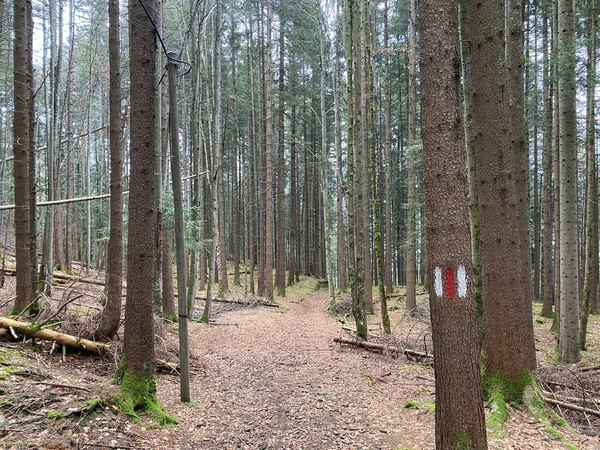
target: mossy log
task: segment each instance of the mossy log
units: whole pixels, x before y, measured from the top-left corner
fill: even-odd
[[[394,354],[402,353],[411,356],[415,356],[421,358],[430,358],[433,356],[429,354],[410,349],[404,349],[393,346],[391,346],[365,341],[361,341],[343,338],[334,338],[334,342],[344,344],[356,346],[370,350],[385,351]]]
[[[108,345],[62,333],[49,329],[42,329],[34,323],[20,322],[7,317],[0,317],[0,328],[12,329],[27,336],[48,341],[53,341],[59,344],[74,348],[85,350],[93,353],[102,354],[111,350]]]

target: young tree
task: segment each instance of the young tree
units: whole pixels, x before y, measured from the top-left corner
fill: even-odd
[[[580,361],[579,298],[578,255],[577,166],[577,141],[575,63],[575,45],[574,4],[573,0],[558,0],[558,87],[560,125],[559,123],[560,155],[560,299],[560,323],[559,359],[566,364]]]
[[[265,232],[264,238],[265,242],[264,267],[264,295],[271,300],[273,297],[273,191],[273,143],[272,130],[273,126],[272,111],[272,34],[273,6],[271,0],[264,0],[267,4],[265,59],[265,66],[264,70],[265,78],[265,119],[264,123],[265,129],[265,159],[266,163],[265,172]]]
[[[465,153],[462,141],[460,82],[460,67],[457,1],[439,0],[421,0],[421,47],[423,138],[423,157],[428,253],[429,257],[428,270],[433,284],[430,288],[430,302],[434,348],[436,389],[436,450],[487,449],[485,421],[480,385],[480,367],[471,272],[471,257],[465,171]]]
[[[30,160],[30,150],[29,141],[31,137],[30,132],[30,91],[32,74],[29,70],[29,40],[32,30],[29,26],[28,12],[31,7],[31,0],[14,0],[13,32],[14,36],[13,67],[13,94],[14,98],[13,123],[14,184],[15,188],[15,213],[14,217],[16,250],[16,298],[12,313],[17,314],[32,308],[32,295],[33,291],[31,276],[30,241],[30,184],[33,180],[29,180]]]
[[[542,165],[543,169],[542,186],[542,210],[543,222],[542,241],[543,245],[542,264],[542,315],[549,317],[552,313],[553,287],[552,276],[553,272],[552,249],[552,235],[553,231],[552,210],[553,195],[552,184],[552,95],[551,89],[552,83],[550,69],[549,28],[548,24],[549,20],[548,14],[550,0],[543,0],[542,7],[543,86],[543,136]]]
[[[108,5],[109,23],[109,34],[110,104],[109,116],[110,124],[110,152],[111,176],[110,189],[111,193],[110,212],[110,236],[108,246],[108,269],[107,298],[96,333],[101,336],[110,339],[116,334],[119,326],[121,314],[122,275],[123,269],[123,200],[122,196],[123,184],[123,160],[121,114],[121,80],[120,57],[119,10],[119,0],[110,0]]]
[[[588,50],[587,71],[587,101],[586,124],[586,141],[587,179],[585,245],[585,260],[583,293],[581,305],[580,330],[580,350],[586,350],[586,340],[588,316],[590,312],[595,312],[594,300],[597,300],[598,290],[598,184],[595,148],[595,101],[596,71],[596,32],[597,12],[596,1],[588,1],[587,31],[586,29]]]
[[[277,183],[276,190],[277,206],[276,243],[275,268],[276,272],[275,281],[275,285],[277,289],[277,295],[281,296],[285,296],[286,281],[285,276],[285,223],[286,225],[285,212],[286,208],[285,201],[285,130],[284,126],[285,110],[285,25],[284,21],[283,8],[281,8],[280,15],[281,22],[279,33],[279,50],[278,111],[278,145],[277,168]]]
[[[131,84],[130,95],[130,158],[129,215],[127,261],[127,288],[123,364],[120,404],[127,415],[135,415],[135,409],[146,409],[162,423],[174,422],[172,418],[162,411],[157,401],[156,390],[153,303],[153,274],[154,240],[156,225],[156,210],[153,202],[148,202],[148,198],[154,198],[155,151],[156,104],[153,100],[158,93],[154,75],[157,58],[157,39],[152,22],[156,20],[157,0],[147,0],[142,4],[135,0],[129,0],[129,51]]]
[[[408,90],[408,132],[407,136],[408,168],[408,181],[407,185],[408,193],[408,201],[406,221],[406,311],[413,311],[416,307],[416,222],[415,218],[416,214],[416,191],[415,187],[416,179],[416,151],[415,147],[416,135],[416,57],[416,23],[417,19],[416,6],[416,0],[410,0],[410,7],[409,37],[408,60],[408,71],[409,75]]]

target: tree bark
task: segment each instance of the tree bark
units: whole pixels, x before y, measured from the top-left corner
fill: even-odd
[[[13,32],[14,40],[13,63],[13,96],[14,100],[13,115],[13,142],[15,203],[17,207],[14,216],[17,274],[16,281],[16,297],[12,313],[19,314],[29,309],[32,299],[32,292],[30,242],[30,181],[29,177],[30,163],[30,148],[29,144],[30,134],[30,90],[32,74],[29,70],[29,37],[32,30],[29,25],[28,16],[28,11],[31,6],[31,0],[14,0]]]
[[[110,156],[111,174],[110,187],[111,192],[110,213],[110,235],[108,245],[108,270],[107,299],[95,334],[111,340],[118,331],[121,315],[121,302],[123,271],[123,200],[122,196],[123,186],[123,155],[121,117],[121,72],[120,65],[119,0],[110,0],[108,5],[109,23],[109,59],[110,81],[109,99],[110,105],[109,115],[110,127]]]
[[[486,355],[486,374],[501,374],[514,383],[519,380],[523,372],[536,368],[529,281],[529,272],[522,274],[526,264],[523,260],[525,241],[519,215],[522,199],[516,191],[523,168],[512,139],[521,139],[521,131],[514,122],[524,119],[517,105],[513,103],[516,117],[511,119],[510,101],[515,102],[517,97],[507,69],[511,61],[505,52],[505,44],[510,49],[512,37],[505,28],[505,2],[480,4],[475,0],[469,0],[467,4],[467,24],[465,38],[471,43],[473,84],[473,131],[477,171],[478,194],[481,229],[483,296],[485,303],[483,348]],[[519,67],[512,65],[510,77],[518,77]]]
[[[576,94],[575,75],[575,43],[574,4],[573,0],[558,0],[558,53],[559,57],[558,72],[559,115],[560,119],[559,129],[560,151],[560,313],[560,326],[559,358],[564,364],[580,361],[579,297],[578,256],[577,165],[577,130],[575,98]]]
[[[462,142],[463,132],[461,121],[460,68],[458,22],[458,1],[422,0],[421,5],[421,49],[423,136],[423,157],[428,256],[428,269],[430,281],[429,298],[434,346],[436,390],[436,449],[443,450],[460,448],[487,449],[485,418],[480,386],[480,367],[474,306],[468,208],[466,195],[465,152]]]
[[[408,191],[406,225],[406,311],[413,311],[416,307],[416,224],[415,220],[416,210],[416,192],[415,188],[416,178],[415,174],[416,170],[416,151],[415,147],[416,133],[416,25],[417,18],[416,7],[416,0],[410,0],[409,42],[408,55],[408,72],[409,76],[408,85],[408,123],[407,144],[408,160],[407,164],[408,170],[408,178],[407,187]]]
[[[272,130],[273,126],[272,111],[272,97],[271,93],[272,75],[272,34],[273,6],[271,0],[265,0],[267,4],[266,33],[265,62],[264,72],[265,76],[265,164],[265,233],[264,237],[265,241],[264,270],[264,295],[269,299],[273,299],[273,185],[273,145]]]
[[[285,272],[285,231],[286,227],[285,212],[286,209],[284,189],[285,185],[285,135],[284,125],[285,103],[285,35],[284,31],[285,27],[283,12],[281,10],[280,17],[279,44],[279,88],[278,92],[279,96],[278,101],[278,146],[276,195],[277,203],[277,221],[276,225],[277,229],[276,236],[275,285],[277,289],[277,295],[281,296],[285,296],[286,281]]]
[[[586,340],[588,316],[594,306],[593,301],[597,300],[598,290],[598,188],[597,169],[595,149],[595,101],[596,71],[596,33],[597,9],[595,1],[588,1],[587,30],[587,85],[586,132],[585,144],[587,165],[586,169],[587,177],[585,248],[584,285],[581,304],[580,327],[580,350],[586,350]]]
[[[553,195],[552,184],[552,94],[551,90],[552,86],[549,51],[548,12],[550,0],[543,0],[542,9],[542,35],[543,57],[543,111],[544,117],[543,121],[542,166],[543,173],[542,184],[542,218],[543,222],[542,239],[543,248],[542,259],[542,315],[547,316],[552,315],[553,287],[552,235],[553,231],[552,210]]]

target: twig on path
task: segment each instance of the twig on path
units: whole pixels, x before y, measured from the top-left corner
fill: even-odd
[[[92,392],[89,388],[82,386],[73,385],[64,383],[42,382],[39,382],[36,384],[40,384],[49,386],[67,388],[71,389],[82,390],[86,392]]]
[[[97,447],[115,449],[140,449],[142,450],[148,448],[146,447],[137,447],[118,445],[117,446],[113,445],[104,444],[84,443],[78,443],[78,446],[87,447]]]

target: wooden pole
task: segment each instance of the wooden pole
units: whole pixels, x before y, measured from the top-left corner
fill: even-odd
[[[189,372],[188,333],[188,313],[186,301],[185,257],[184,250],[184,227],[181,172],[180,165],[179,140],[177,101],[177,66],[175,53],[170,52],[168,56],[169,108],[170,128],[171,160],[175,221],[176,264],[177,272],[178,301],[180,360],[180,394],[182,402],[190,402]]]

